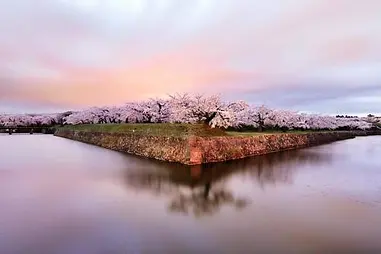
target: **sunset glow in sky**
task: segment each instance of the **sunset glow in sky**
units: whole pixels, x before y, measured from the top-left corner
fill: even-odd
[[[227,99],[243,99],[256,104],[265,104],[275,107],[333,114],[339,113],[362,114],[381,112],[381,1],[375,0],[150,0],[1,0],[0,8],[0,112],[47,112],[81,108],[90,106],[119,105],[127,101],[156,97],[178,92],[220,93]]]

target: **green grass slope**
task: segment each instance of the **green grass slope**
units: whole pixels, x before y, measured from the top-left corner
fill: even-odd
[[[200,124],[170,124],[167,123],[163,124],[95,124],[73,125],[68,125],[60,128],[65,129],[81,131],[94,132],[121,133],[131,133],[144,135],[159,136],[192,136],[190,135],[207,137],[220,136],[225,136],[228,134],[226,132],[220,129],[216,128],[211,128],[206,125]]]

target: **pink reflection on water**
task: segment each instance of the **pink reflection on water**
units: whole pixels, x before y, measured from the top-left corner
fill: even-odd
[[[197,169],[184,172],[169,165],[129,156],[73,141],[42,135],[0,136],[0,248],[2,254],[35,253],[177,253],[181,252],[198,253],[214,252],[243,253],[253,250],[263,253],[325,253],[366,251],[370,253],[381,250],[379,239],[381,232],[380,176],[381,166],[378,157],[381,151],[381,137],[359,138],[303,150],[289,152],[212,166],[206,171]],[[207,204],[220,206],[211,213],[195,217],[193,213],[183,214],[171,211],[168,207],[181,194],[194,207]],[[239,209],[217,200],[216,191],[223,191],[226,195],[250,200],[249,204]],[[206,185],[210,189],[208,198],[203,191]]]

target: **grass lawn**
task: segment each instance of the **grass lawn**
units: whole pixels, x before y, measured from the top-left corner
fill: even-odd
[[[217,128],[210,128],[209,126],[202,124],[174,124],[164,123],[162,124],[95,124],[73,125],[69,125],[58,128],[65,129],[93,132],[123,133],[130,133],[155,136],[174,136],[178,137],[195,135],[194,136],[208,137],[229,136],[241,136],[248,137],[253,136],[268,135],[291,134],[304,134],[314,132],[331,132],[329,131],[306,131],[292,130],[284,132],[282,131],[266,131],[262,132],[254,131],[228,131],[226,132]]]
[[[210,128],[206,125],[200,124],[171,124],[165,123],[163,124],[95,124],[73,125],[68,125],[64,127],[61,127],[61,129],[65,129],[82,131],[95,132],[122,133],[131,133],[144,135],[159,136],[174,136],[178,137],[194,135],[197,136],[211,137],[216,136],[228,136],[223,130]]]

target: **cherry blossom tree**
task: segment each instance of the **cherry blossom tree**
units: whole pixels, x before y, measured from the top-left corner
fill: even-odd
[[[170,107],[169,102],[168,100],[158,99],[150,99],[150,100],[134,103],[129,104],[130,110],[132,111],[131,113],[135,112],[136,119],[138,119],[137,122],[150,123],[162,123],[167,122],[169,121],[170,111]]]
[[[379,123],[380,119],[374,116],[362,117],[336,117],[323,115],[299,113],[294,111],[276,109],[272,109],[264,105],[258,106],[249,106],[244,101],[230,102],[223,101],[219,95],[204,96],[206,95],[174,94],[167,99],[156,98],[138,102],[129,102],[122,106],[104,107],[94,107],[74,112],[70,111],[57,114],[4,114],[0,115],[0,127],[8,127],[12,128],[26,126],[30,127],[37,126],[50,126],[58,124],[62,125],[65,124],[73,125],[80,124],[104,124],[127,123],[204,123],[214,127],[226,128],[230,127],[238,129],[241,128],[255,128],[261,131],[265,129],[298,130],[350,130],[369,129]]]
[[[235,125],[237,119],[237,115],[244,111],[248,105],[242,101],[227,103],[223,102],[219,95],[206,96],[200,95],[191,96],[187,94],[178,95],[178,94],[171,97],[170,106],[171,104],[171,115],[170,120],[171,122],[186,123],[204,123],[209,125],[212,127],[221,127],[226,128]]]
[[[126,103],[126,104],[120,107],[115,107],[112,111],[117,122],[124,123],[134,123],[141,122],[142,116],[136,111],[132,109],[136,106],[133,105],[136,103]]]
[[[244,126],[247,126],[257,128],[260,132],[264,129],[266,125],[270,125],[274,123],[272,119],[270,119],[271,116],[275,117],[274,116],[273,110],[263,105],[261,106],[252,106],[248,107],[240,117],[240,124]]]
[[[21,114],[17,115],[0,115],[0,126],[5,127],[9,127],[13,128],[20,127],[30,127],[51,126],[56,124],[57,122],[57,115],[55,114],[43,114],[39,115],[31,114],[33,115],[24,114]]]

